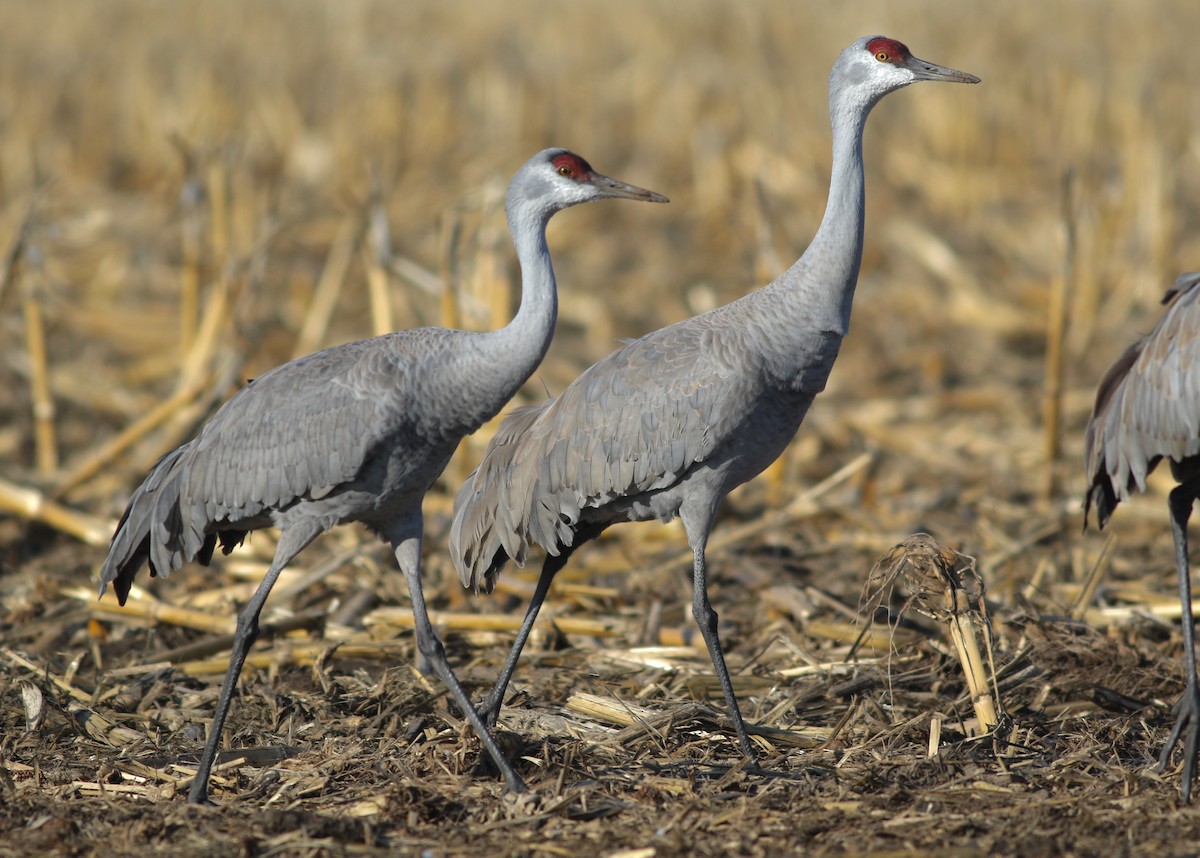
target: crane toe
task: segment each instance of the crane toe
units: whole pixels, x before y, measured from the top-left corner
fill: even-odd
[[[1156,772],[1161,774],[1170,767],[1175,748],[1183,739],[1184,749],[1183,766],[1181,780],[1181,795],[1184,803],[1190,802],[1200,748],[1200,685],[1194,682],[1189,682],[1189,686],[1174,707],[1176,719],[1168,738],[1161,751]]]

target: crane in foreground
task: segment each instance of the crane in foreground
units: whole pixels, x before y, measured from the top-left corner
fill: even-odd
[[[148,560],[151,574],[164,576],[193,559],[207,565],[218,542],[227,554],[251,531],[274,525],[280,532],[273,561],[260,586],[239,614],[231,658],[188,801],[206,803],[208,781],[234,688],[249,649],[259,634],[258,618],[268,594],[283,568],[318,535],[341,523],[359,522],[390,544],[410,590],[418,649],[448,688],[514,793],[525,786],[489,733],[454,674],[428,616],[421,584],[422,500],[462,439],[500,411],[541,362],[552,338],[557,315],[556,283],[544,232],[552,214],[574,205],[613,197],[666,203],[665,196],[600,175],[582,158],[564,149],[547,149],[533,156],[510,180],[505,208],[523,278],[519,308],[508,326],[486,333],[430,328],[401,331],[327,348],[270,370],[239,391],[208,422],[194,439],[163,456],[132,496],[115,533],[101,573],[100,594],[111,583],[123,605],[138,569]]]
[[[1094,504],[1099,528],[1104,528],[1118,504],[1134,492],[1145,490],[1147,477],[1162,459],[1167,459],[1177,485],[1169,494],[1168,499],[1181,604],[1186,688],[1176,706],[1176,720],[1160,756],[1158,770],[1165,770],[1180,739],[1185,740],[1181,789],[1183,801],[1189,803],[1200,749],[1200,687],[1198,683],[1186,528],[1195,500],[1200,497],[1200,272],[1181,274],[1162,299],[1167,309],[1152,331],[1129,346],[1102,377],[1086,431],[1085,460],[1089,485],[1084,504],[1085,523]]]
[[[744,754],[757,762],[734,692],[718,636],[717,616],[708,599],[705,547],[721,501],[729,491],[757,475],[779,456],[796,433],[813,398],[823,389],[848,327],[863,245],[864,206],[863,129],[870,109],[886,94],[919,81],[979,82],[977,77],[915,58],[901,42],[873,35],[859,39],[840,54],[828,79],[833,151],[830,195],[823,219],[806,253],[775,281],[732,303],[641,337],[591,366],[556,398],[539,405],[516,409],[504,420],[477,468],[458,493],[450,537],[451,554],[465,586],[490,591],[506,560],[524,563],[531,542],[547,553],[532,600],[500,677],[482,712],[494,727],[510,677],[553,578],[577,548],[616,522],[681,518],[692,553],[692,611],[707,647]]]

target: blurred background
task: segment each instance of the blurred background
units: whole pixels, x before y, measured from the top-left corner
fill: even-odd
[[[793,496],[868,449],[876,454],[841,515],[813,534],[814,540],[866,533],[865,559],[918,527],[985,556],[1079,509],[1083,428],[1098,375],[1131,337],[1152,327],[1162,292],[1179,271],[1200,266],[1200,92],[1191,41],[1200,28],[1200,7],[1190,2],[939,3],[914,0],[846,4],[524,0],[509,3],[265,0],[58,2],[0,3],[0,247],[7,254],[0,296],[1,476],[105,521],[116,515],[145,470],[245,380],[301,352],[389,329],[436,323],[483,329],[505,323],[515,306],[518,273],[502,216],[503,185],[532,152],[554,144],[579,151],[601,172],[668,194],[669,207],[607,203],[561,214],[549,231],[563,306],[554,346],[523,397],[551,395],[624,339],[731,300],[777,275],[801,253],[822,215],[829,177],[827,70],[842,47],[873,31],[904,40],[917,56],[980,75],[979,87],[922,85],[884,100],[867,124],[867,245],[852,329],[830,383],[778,470],[745,491],[750,512]],[[102,555],[0,520],[3,572],[62,548],[55,561],[92,574]],[[429,552],[441,551],[442,512],[487,439],[486,428],[461,451],[431,503]],[[1062,349],[1059,415],[1046,417],[1047,354]],[[1165,514],[1160,498],[1132,505],[1159,523]],[[1024,581],[1034,570],[1020,564],[990,570]],[[1054,329],[1056,294],[1065,310],[1061,334]],[[1076,564],[1069,545],[1053,564]]]

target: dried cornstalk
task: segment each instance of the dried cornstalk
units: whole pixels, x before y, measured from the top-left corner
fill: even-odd
[[[288,664],[309,667],[327,659],[333,652],[351,659],[396,659],[401,645],[398,641],[363,642],[339,644],[331,644],[325,641],[302,644],[284,644],[273,649],[252,652],[248,655],[245,663],[247,667],[263,670],[282,664]],[[220,674],[226,672],[229,666],[229,656],[180,662],[174,666],[185,673],[195,676]]]
[[[55,404],[50,391],[47,351],[40,290],[31,284],[24,299],[24,311],[26,342],[30,364],[30,387],[33,416],[36,462],[38,472],[45,476],[52,475],[58,468],[58,458],[55,425]]]
[[[816,514],[822,509],[818,502],[821,497],[865,468],[875,459],[875,454],[869,451],[863,453],[820,482],[800,494],[783,508],[740,525],[719,530],[709,541],[707,551],[709,558],[719,552],[745,542],[763,532],[784,528],[802,518]],[[682,564],[692,562],[692,553],[688,550],[649,570],[646,575],[652,576],[671,572]]]
[[[441,628],[466,631],[517,631],[523,621],[522,617],[510,615],[461,613],[429,611],[431,622]],[[622,633],[612,623],[578,618],[561,617],[553,619],[553,625],[565,634],[576,634],[597,637],[614,637]],[[365,626],[388,625],[404,628],[411,628],[414,622],[411,610],[405,608],[388,607],[376,609],[364,617],[363,622]]]
[[[652,719],[659,713],[652,709],[634,704],[630,704],[612,697],[606,697],[582,692],[571,694],[566,703],[567,709],[598,721],[612,725],[626,727]]]
[[[166,604],[155,599],[136,586],[131,592],[130,597],[124,606],[120,606],[113,592],[109,590],[98,601],[93,590],[82,588],[69,588],[63,591],[63,595],[90,604],[94,614],[115,618],[130,618],[149,619],[157,622],[189,628],[217,634],[229,634],[233,632],[236,624],[234,617],[224,616],[218,617],[207,613]]]
[[[14,650],[4,646],[0,651],[0,657],[17,666],[47,680],[76,700],[90,702],[92,696],[76,687],[59,675],[51,674],[48,669],[29,660]]]
[[[29,241],[30,225],[37,201],[37,196],[27,204],[14,235],[0,254],[0,296],[12,285],[24,282],[23,310],[26,336],[26,346],[29,356],[31,400],[35,430],[35,448],[38,471],[46,476],[57,470],[58,457],[54,420],[55,408],[49,387],[45,333],[42,310],[43,291],[40,277],[28,276],[25,263],[31,258],[39,258],[36,249],[32,249]]]
[[[945,626],[961,662],[981,734],[991,731],[998,722],[998,691],[994,693],[994,661],[992,656],[990,630],[985,611],[983,583],[976,572],[974,560],[943,545],[927,534],[916,534],[903,541],[877,562],[868,581],[863,603],[872,618],[876,609],[886,603],[896,586],[902,586],[908,597],[900,612],[910,607]],[[986,663],[976,635],[976,623],[983,637],[987,656]]]
[[[362,234],[362,219],[357,214],[347,216],[339,228],[332,243],[293,351],[293,357],[300,357],[316,350],[324,338],[346,278],[356,248]]]
[[[95,449],[74,466],[59,482],[52,493],[52,497],[61,497],[74,488],[90,479],[113,462],[119,456],[164,422],[195,405],[206,388],[212,383],[214,376],[212,372],[202,372],[164,401],[147,412],[117,435]]]
[[[68,701],[67,708],[76,724],[94,741],[114,747],[119,747],[144,741],[147,737],[137,730],[117,724],[103,714],[80,703],[73,701]]]
[[[37,490],[25,487],[0,479],[0,509],[23,518],[40,522],[77,538],[89,545],[106,545],[114,528],[114,523],[77,512],[50,499]]]
[[[462,313],[457,301],[458,259],[458,249],[462,234],[461,213],[456,210],[451,210],[443,215],[440,223],[439,240],[439,276],[443,287],[440,293],[439,310],[440,322],[443,327],[455,329],[463,326]]]
[[[197,154],[182,138],[177,135],[171,139],[183,162],[184,176],[179,196],[180,206],[180,247],[181,255],[180,278],[180,360],[186,360],[194,344],[199,322],[199,296],[202,279],[204,230],[204,209],[207,196]]]
[[[1038,499],[1046,506],[1059,494],[1059,461],[1061,457],[1064,363],[1067,296],[1074,284],[1076,241],[1076,214],[1074,202],[1074,173],[1068,170],[1062,180],[1062,202],[1066,241],[1062,274],[1053,281],[1047,313],[1046,342],[1042,408],[1043,414],[1043,440],[1045,460]]]
[[[363,253],[368,283],[368,291],[371,313],[373,333],[379,336],[394,330],[392,307],[389,291],[389,273],[392,250],[390,240],[390,224],[381,189],[377,187],[372,194],[367,213],[367,239],[363,248]]]

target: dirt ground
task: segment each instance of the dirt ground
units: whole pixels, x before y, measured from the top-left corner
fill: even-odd
[[[795,855],[1198,855],[1200,806],[1180,804],[1180,754],[1156,772],[1184,678],[1164,473],[1118,511],[1104,534],[1082,528],[1082,436],[1097,378],[1126,342],[1152,326],[1175,273],[1200,267],[1200,91],[1181,69],[1200,19],[1195,3],[934,4],[870,2],[816,13],[805,4],[654,3],[446,2],[72,3],[0,4],[0,384],[12,393],[0,406],[0,855]],[[813,233],[828,190],[827,70],[840,47],[872,30],[905,39],[917,55],[981,75],[980,87],[914,86],[879,105],[866,130],[868,230],[852,330],[827,388],[779,465],[729,497],[710,545],[711,592],[737,693],[761,754],[761,771],[745,766],[690,610],[690,557],[679,525],[625,525],[579,552],[559,578],[517,670],[497,736],[531,790],[507,796],[461,714],[416,662],[407,590],[387,549],[352,527],[327,533],[277,583],[226,727],[210,808],[184,802],[225,667],[234,618],[269,563],[275,534],[260,531],[232,555],[154,581],[143,573],[125,610],[95,598],[97,571],[123,503],[158,456],[185,440],[248,377],[322,345],[423,323],[493,328],[511,315],[516,270],[499,203],[506,177],[543,145],[571,145],[604,172],[670,195],[669,207],[608,203],[559,215],[549,235],[563,300],[553,349],[519,401],[538,401],[625,339],[732,299],[783,270]],[[489,691],[533,587],[539,558],[505,573],[490,598],[464,592],[445,554],[450,502],[495,426],[468,440],[426,501],[425,590],[457,674],[476,698]],[[947,612],[946,587],[967,601]]]

